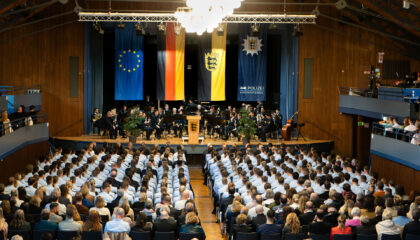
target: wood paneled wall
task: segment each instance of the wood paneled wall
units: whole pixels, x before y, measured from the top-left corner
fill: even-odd
[[[0,162],[0,168],[1,172],[0,177],[0,182],[6,184],[9,177],[14,175],[15,173],[20,172],[24,172],[26,164],[34,164],[36,160],[38,160],[42,156],[46,156],[49,152],[49,146],[47,141],[43,142],[37,143],[26,146],[5,158]]]
[[[390,160],[380,157],[376,155],[372,154],[371,157],[371,172],[376,172],[380,178],[384,177],[388,181],[392,179],[395,184],[401,184],[405,189],[407,195],[411,190],[416,190],[420,192],[420,171],[415,170]]]
[[[0,33],[0,85],[21,86],[27,86],[39,84],[42,86],[42,112],[48,113],[48,119],[50,123],[50,135],[55,136],[77,136],[83,134],[83,46],[83,39],[84,31],[83,24],[76,21],[76,14],[74,14],[68,17],[56,19],[38,24],[10,31],[4,33]],[[79,56],[78,88],[78,97],[70,97],[70,56]],[[46,31],[22,38],[24,34],[52,27],[68,21],[75,21],[73,24],[69,24]],[[58,8],[57,11],[65,11]],[[71,5],[67,7],[71,9]]]
[[[299,82],[298,99],[299,121],[307,124],[302,130],[304,134],[312,139],[331,139],[335,141],[335,151],[346,156],[356,156],[353,140],[356,135],[355,131],[354,116],[340,114],[338,110],[339,98],[339,86],[367,88],[369,83],[367,77],[363,75],[363,70],[369,70],[371,65],[377,65],[377,52],[385,51],[385,59],[393,59],[398,60],[407,59],[411,61],[412,70],[420,70],[418,61],[406,58],[399,52],[394,43],[382,36],[363,30],[334,22],[327,21],[321,17],[317,19],[317,25],[303,25],[303,35],[299,40]],[[304,71],[303,67],[305,58],[313,58],[312,98],[303,98]],[[364,139],[356,139],[360,141]]]

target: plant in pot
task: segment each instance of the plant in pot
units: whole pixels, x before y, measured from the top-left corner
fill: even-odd
[[[238,133],[242,138],[243,144],[249,143],[252,138],[256,132],[257,131],[255,123],[250,116],[250,110],[246,108],[242,108],[240,112],[241,117],[239,120],[239,125],[237,128]]]
[[[136,143],[136,140],[139,135],[140,131],[140,126],[143,120],[143,118],[140,114],[138,110],[134,110],[128,117],[126,123],[124,124],[124,128],[129,134],[129,141],[133,143]]]

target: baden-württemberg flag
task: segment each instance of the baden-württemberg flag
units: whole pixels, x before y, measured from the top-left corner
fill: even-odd
[[[157,78],[157,99],[162,100],[170,101],[177,100],[185,100],[184,89],[184,72],[185,50],[185,30],[182,28],[178,34],[175,33],[175,23],[167,23],[166,31],[166,35],[162,33],[158,33],[157,54],[158,71]]]
[[[251,33],[249,25],[242,25],[240,28],[239,40],[240,42],[238,54],[238,88],[237,101],[265,101],[266,97],[266,72],[267,64],[267,32],[264,26],[261,26],[258,34],[251,35]]]
[[[225,101],[225,80],[226,58],[226,39],[227,25],[224,23],[224,30],[223,34],[217,33],[216,29],[211,35],[203,35],[200,40],[199,53],[199,58],[198,65],[199,63],[198,90],[198,100],[203,101]]]
[[[133,31],[134,27],[133,24],[127,24],[124,29],[115,28],[115,100],[143,100],[143,48],[144,44],[143,40],[143,36],[137,36],[135,31]]]

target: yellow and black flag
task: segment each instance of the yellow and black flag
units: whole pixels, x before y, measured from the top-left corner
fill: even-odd
[[[224,23],[224,30],[222,34],[215,29],[211,35],[203,35],[200,40],[199,52],[198,87],[198,100],[203,101],[225,101],[225,80],[226,58],[226,39],[227,25]]]

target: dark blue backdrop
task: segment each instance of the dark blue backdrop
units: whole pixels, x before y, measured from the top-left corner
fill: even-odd
[[[266,101],[266,95],[267,61],[267,30],[265,25],[261,25],[260,28],[259,34],[256,36],[258,40],[262,40],[261,43],[262,44],[261,51],[256,52],[256,54],[250,54],[244,51],[244,40],[251,37],[251,30],[249,24],[243,24],[239,26],[239,39],[238,62],[238,88],[237,101]]]
[[[115,100],[143,100],[143,60],[144,38],[143,36],[137,36],[133,23],[127,23],[124,29],[115,28]]]

